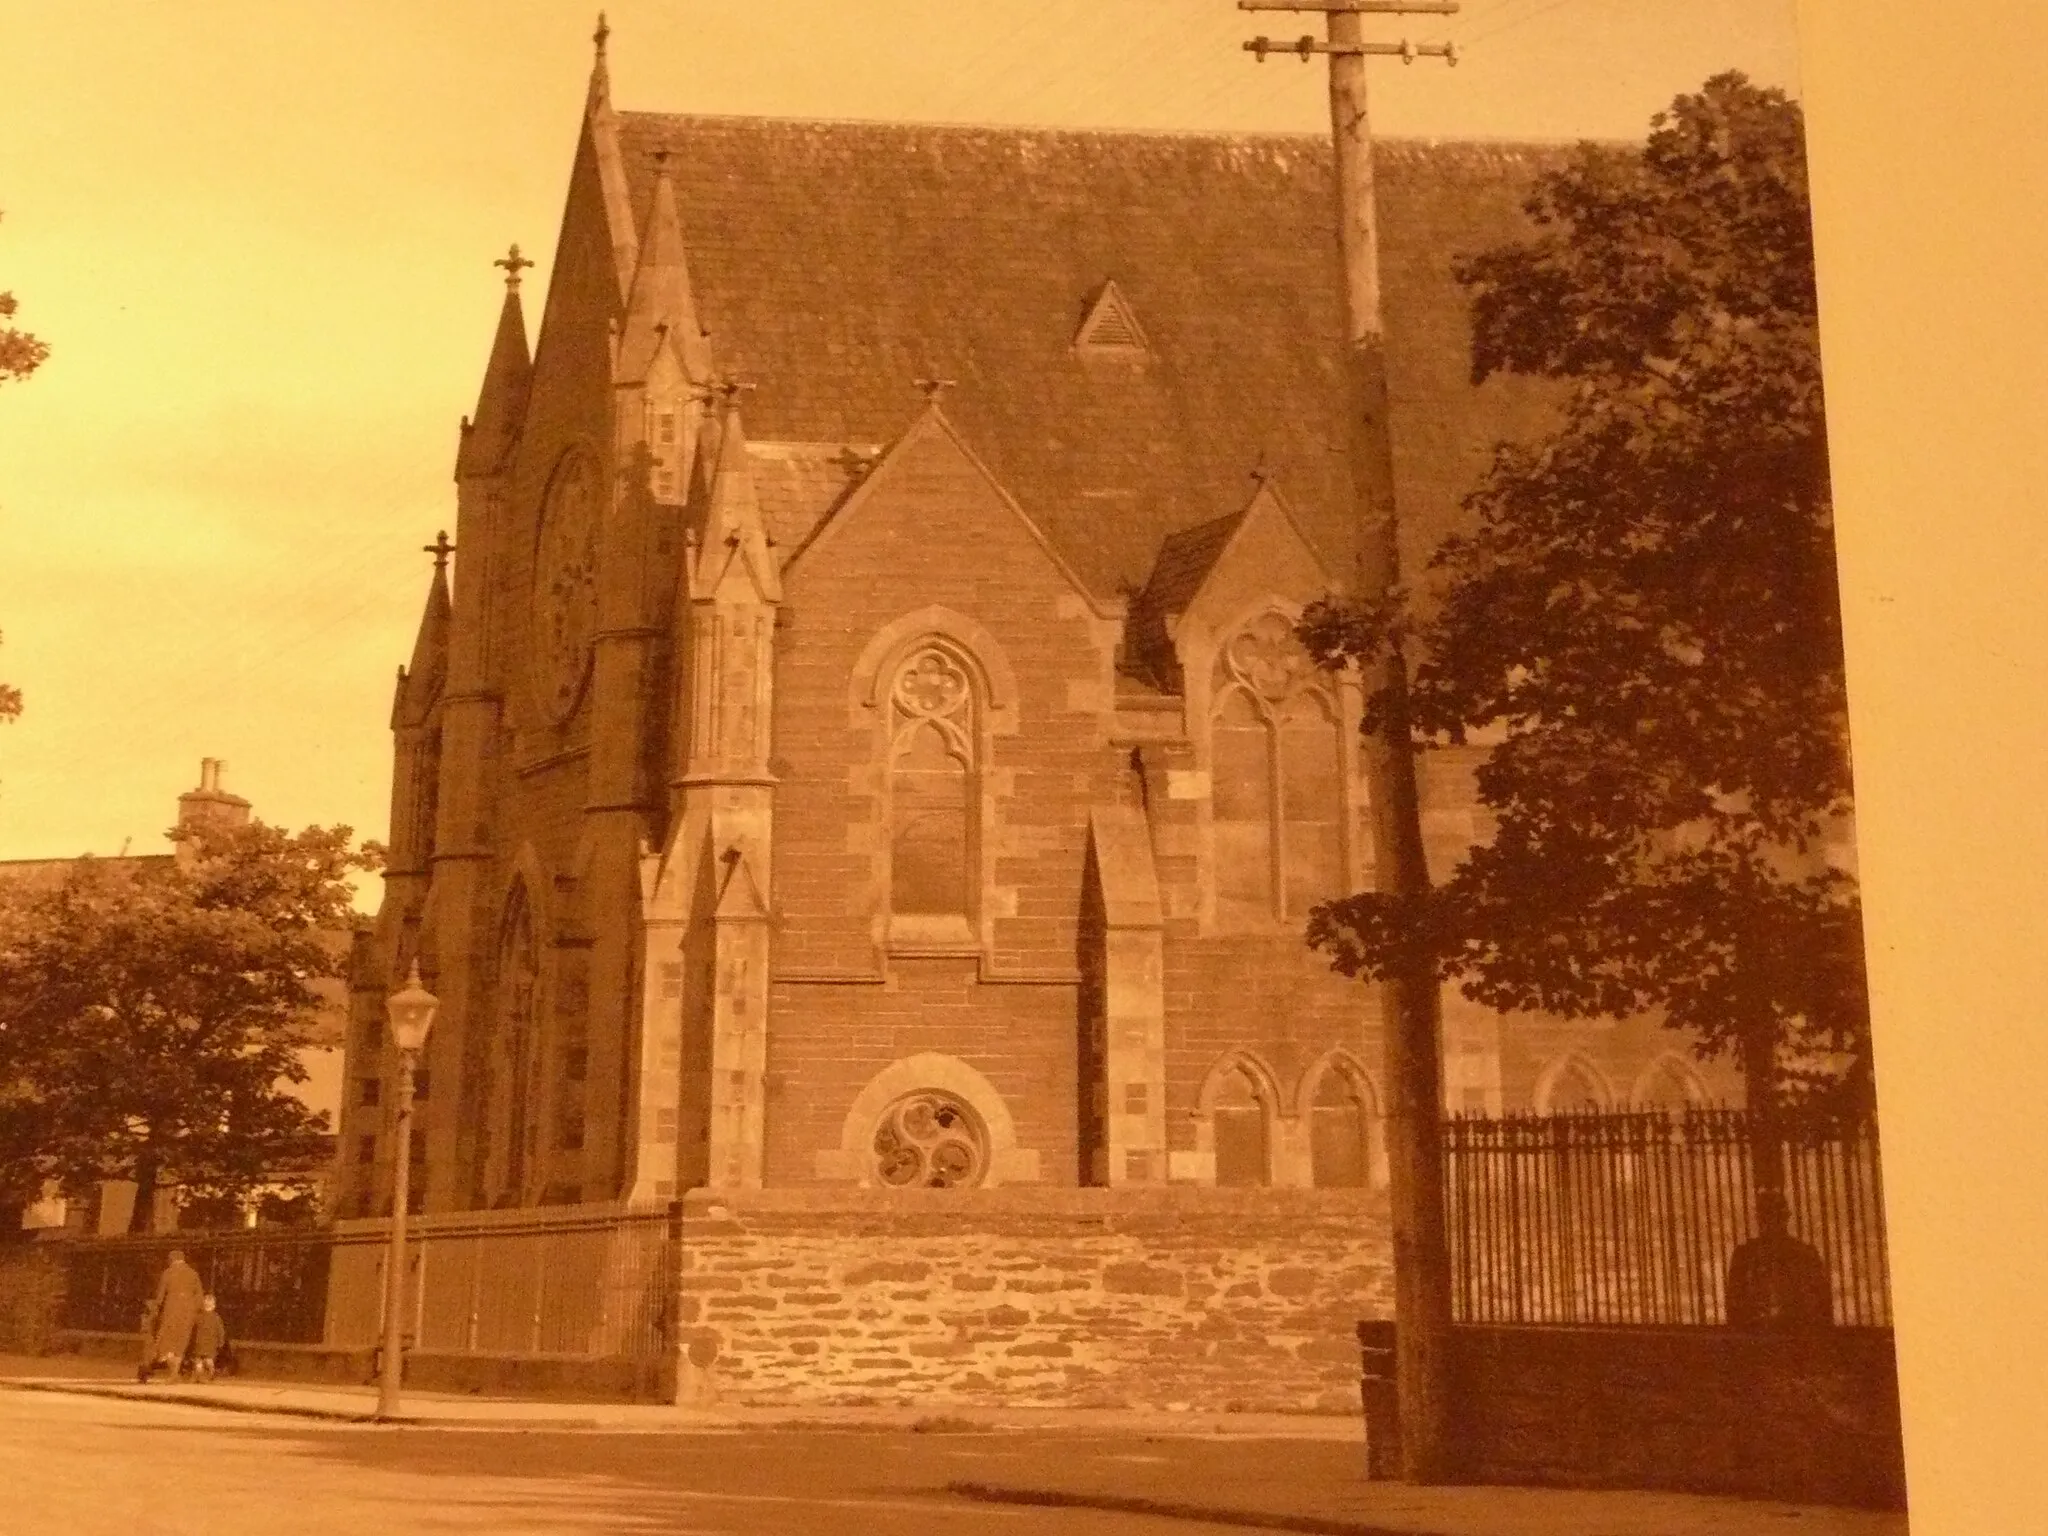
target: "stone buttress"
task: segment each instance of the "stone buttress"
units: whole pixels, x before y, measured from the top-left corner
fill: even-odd
[[[644,860],[643,930],[645,950],[640,1158],[630,1198],[658,1199],[690,1186],[755,1189],[762,1183],[774,777],[769,768],[775,633],[782,584],[764,526],[737,406],[729,396],[717,434],[715,469],[700,478],[702,504],[685,534],[677,620],[676,717],[682,760],[674,780],[673,835],[660,856]]]

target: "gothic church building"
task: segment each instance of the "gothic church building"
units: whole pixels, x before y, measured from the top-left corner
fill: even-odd
[[[1373,880],[1356,686],[1313,669],[1291,634],[1303,606],[1347,585],[1358,544],[1339,413],[1340,308],[1329,147],[1320,139],[684,117],[614,110],[600,46],[532,353],[515,248],[479,398],[459,437],[453,562],[438,556],[413,656],[398,678],[388,894],[362,975],[337,1178],[342,1215],[374,1215],[391,1164],[380,1000],[416,958],[439,1002],[411,1161],[426,1212],[671,1201],[686,1191],[1088,1188],[1319,1190],[1369,1201],[1382,1179],[1378,999],[1304,945],[1308,908]],[[1527,234],[1520,201],[1556,151],[1519,146],[1387,144],[1378,153],[1398,487],[1410,572],[1419,572],[1500,440],[1543,430],[1547,399],[1514,379],[1473,386],[1455,257]],[[1451,1110],[1699,1096],[1703,1081],[1658,1029],[1502,1020],[1448,993],[1445,1052]],[[1485,830],[1470,787],[1478,747],[1425,760],[1426,835],[1441,870]]]

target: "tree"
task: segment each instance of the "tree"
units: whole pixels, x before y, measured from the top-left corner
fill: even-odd
[[[259,1186],[301,1184],[322,1156],[326,1121],[286,1090],[307,1076],[299,1058],[321,1002],[319,982],[341,976],[347,948],[334,940],[351,926],[349,872],[375,867],[375,849],[352,850],[349,828],[309,828],[297,834],[256,824],[182,828],[177,859],[145,862],[81,859],[58,884],[0,892],[0,1180],[18,1197],[52,1179],[79,1195],[101,1180],[128,1179],[138,1185],[133,1229],[145,1230],[155,1189],[174,1182],[188,1198],[241,1200]]]
[[[1420,901],[1357,894],[1316,911],[1310,937],[1345,973],[1380,978],[1418,948],[1475,1001],[1572,1017],[1654,1014],[1692,1035],[1700,1055],[1734,1057],[1761,1118],[1794,1104],[1838,1112],[1870,1095],[1867,1014],[1857,885],[1826,853],[1849,824],[1851,785],[1801,112],[1785,95],[1724,73],[1659,115],[1639,152],[1583,146],[1527,200],[1536,235],[1458,264],[1474,305],[1473,382],[1504,372],[1563,382],[1559,421],[1546,440],[1502,445],[1468,504],[1471,530],[1444,541],[1430,564],[1433,598],[1368,611],[1327,602],[1306,616],[1303,635],[1325,666],[1361,661],[1395,638],[1417,658],[1409,705],[1421,743],[1461,743],[1482,727],[1498,735],[1476,778],[1495,832]]]
[[[0,292],[0,382],[24,379],[42,363],[49,353],[47,345],[31,334],[4,323],[12,318],[17,309],[17,302],[12,292]],[[8,722],[19,715],[22,705],[19,690],[0,681],[0,723]]]
[[[25,379],[47,358],[48,346],[33,335],[8,324],[0,323],[0,381]],[[11,320],[17,309],[17,302],[12,292],[0,292],[0,322]]]

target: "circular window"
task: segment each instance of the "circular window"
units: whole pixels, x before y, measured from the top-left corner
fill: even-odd
[[[882,1184],[895,1187],[965,1187],[979,1184],[985,1176],[989,1160],[987,1135],[978,1117],[963,1100],[937,1090],[922,1090],[897,1099],[882,1115],[873,1143],[876,1175]]]

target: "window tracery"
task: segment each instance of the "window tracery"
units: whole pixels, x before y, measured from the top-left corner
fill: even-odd
[[[878,1181],[885,1186],[951,1188],[980,1185],[989,1167],[989,1137],[980,1120],[964,1100],[938,1089],[924,1089],[899,1097],[884,1111],[873,1139],[874,1170]]]
[[[1224,644],[1217,662],[1211,719],[1211,807],[1217,919],[1224,924],[1299,919],[1315,904],[1345,892],[1345,797],[1338,710],[1285,614],[1269,610]]]
[[[977,701],[973,677],[962,658],[933,640],[916,647],[899,666],[890,690],[890,792],[891,908],[894,913],[915,918],[967,918],[972,911]]]

